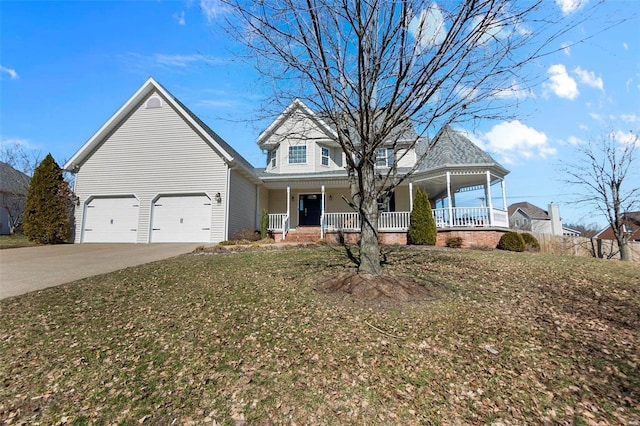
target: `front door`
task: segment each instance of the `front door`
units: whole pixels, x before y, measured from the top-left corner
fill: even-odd
[[[301,194],[299,200],[299,226],[320,226],[321,206],[321,194]]]

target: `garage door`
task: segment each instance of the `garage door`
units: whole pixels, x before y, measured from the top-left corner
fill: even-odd
[[[137,233],[139,206],[138,200],[134,197],[116,197],[112,198],[94,198],[86,206],[82,242],[118,242],[135,243],[137,239]]]
[[[153,204],[151,242],[209,242],[211,230],[211,200],[205,195],[191,195],[187,196],[161,196]]]

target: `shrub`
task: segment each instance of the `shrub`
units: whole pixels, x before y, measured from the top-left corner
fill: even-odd
[[[231,236],[230,240],[236,242],[236,244],[248,244],[252,242],[257,241],[261,239],[261,235],[260,231],[253,231],[249,229],[244,229],[237,231]]]
[[[519,252],[523,252],[525,249],[525,242],[523,238],[519,232],[509,231],[502,236],[499,241],[497,248],[503,250]]]
[[[72,193],[67,182],[64,181],[62,171],[51,155],[49,153],[35,170],[29,186],[24,216],[24,234],[31,240],[39,243],[50,244],[62,243],[68,240],[70,232],[70,210],[72,206]]]
[[[261,219],[261,227],[260,232],[262,240],[263,239],[268,237],[269,214],[268,210],[264,209],[262,212]]]
[[[416,245],[436,245],[437,231],[435,221],[432,214],[431,206],[429,202],[427,193],[418,189],[414,205],[410,217],[410,224],[408,234],[408,243]]]
[[[535,252],[539,252],[540,250],[540,245],[538,241],[532,234],[528,233],[522,233],[521,235],[525,243],[525,250]]]
[[[463,239],[460,237],[451,237],[446,239],[446,246],[452,248],[458,248],[462,247]]]

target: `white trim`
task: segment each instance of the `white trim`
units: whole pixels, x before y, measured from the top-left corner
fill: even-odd
[[[221,195],[225,196],[225,208],[224,231],[224,239],[229,241],[229,219],[230,199],[229,195],[231,191],[230,190],[230,186],[231,172],[232,168],[227,165],[227,172],[226,187],[224,191],[220,191]],[[212,202],[213,204],[213,199]]]

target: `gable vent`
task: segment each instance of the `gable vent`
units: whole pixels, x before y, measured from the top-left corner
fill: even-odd
[[[157,108],[161,108],[162,106],[162,102],[160,98],[158,97],[152,97],[150,98],[149,98],[146,104],[146,108],[148,109]]]

